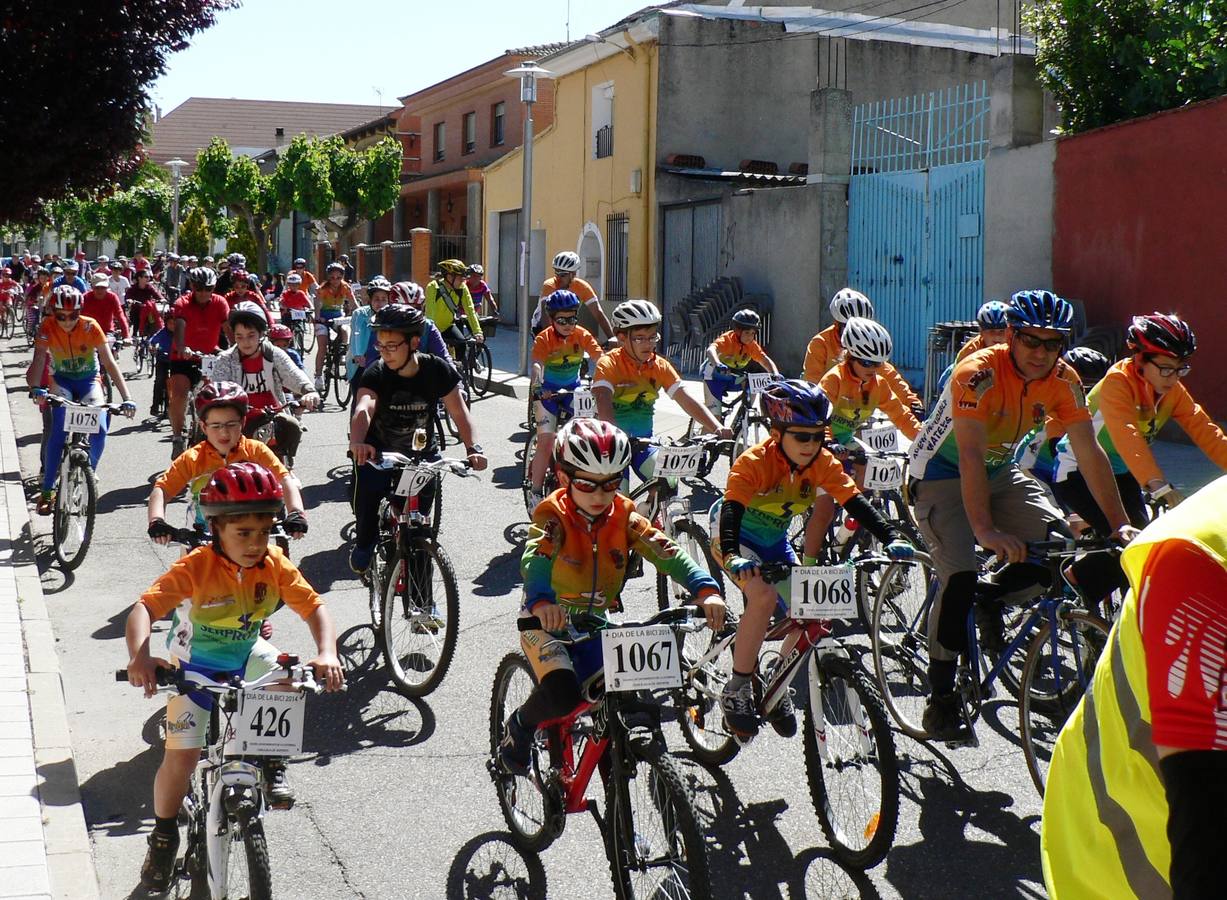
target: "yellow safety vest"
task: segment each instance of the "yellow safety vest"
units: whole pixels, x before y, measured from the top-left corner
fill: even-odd
[[[1131,585],[1120,618],[1111,631],[1107,649],[1098,663],[1090,689],[1058,736],[1049,772],[1043,811],[1041,845],[1044,878],[1052,900],[1137,897],[1146,899],[1171,897],[1170,876],[1171,850],[1166,834],[1168,808],[1151,729],[1145,650],[1140,629],[1137,595],[1146,591],[1141,579],[1149,554],[1164,540],[1177,539],[1195,544],[1227,569],[1227,476],[1223,476],[1147,527],[1123,552],[1122,563]]]

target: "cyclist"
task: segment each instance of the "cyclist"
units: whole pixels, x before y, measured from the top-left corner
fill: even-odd
[[[705,432],[714,432],[723,438],[732,438],[732,432],[713,416],[705,406],[686,392],[681,377],[668,361],[656,353],[661,315],[655,305],[648,300],[637,299],[624,302],[614,309],[613,321],[619,347],[601,357],[595,368],[592,388],[599,418],[616,425],[632,438],[645,442],[652,436],[654,407],[661,390],[676,402]],[[632,467],[645,480],[651,476],[648,462],[654,458],[655,448],[644,445],[632,455]]]
[[[133,283],[124,296],[124,300],[128,317],[133,322],[137,321],[139,308],[145,301],[151,299],[157,302],[164,302],[164,297],[154,281],[149,269],[140,269],[135,271],[133,278]]]
[[[39,266],[36,271],[36,277],[26,289],[24,302],[28,333],[35,333],[42,318],[46,313],[52,297],[51,272],[46,266]]]
[[[288,325],[294,318],[293,313],[287,314],[286,310],[302,312],[304,320],[309,318],[313,309],[313,304],[311,298],[303,288],[303,277],[296,272],[292,272],[286,276],[285,289],[281,294],[279,299],[282,323]]]
[[[310,663],[318,680],[330,691],[341,690],[345,676],[337,655],[335,627],[323,601],[285,554],[269,544],[270,531],[283,499],[281,487],[265,468],[249,461],[227,465],[215,472],[200,497],[214,540],[182,557],[143,594],[127,617],[128,681],[151,697],[157,687],[157,669],[175,666],[219,681],[237,676],[255,680],[277,665],[278,650],[259,637],[262,622],[284,602],[306,622],[318,649]],[[152,891],[165,891],[172,877],[179,840],[177,818],[205,742],[214,696],[206,691],[172,695],[167,701],[165,754],[153,784],[155,824],[141,871],[142,886]],[[269,760],[264,767],[269,800],[273,806],[289,806],[294,800],[282,760]],[[151,623],[174,613],[168,633],[166,658],[150,653]]]
[[[1227,437],[1192,397],[1180,379],[1188,373],[1197,344],[1193,329],[1176,315],[1156,313],[1134,317],[1126,337],[1131,356],[1115,364],[1087,396],[1099,444],[1107,454],[1130,521],[1137,527],[1143,527],[1149,517],[1143,493],[1170,509],[1182,502],[1183,496],[1168,481],[1149,447],[1164,424],[1173,419],[1217,466],[1227,470]],[[1067,439],[1062,439],[1056,447],[1057,461],[1054,490],[1058,499],[1102,535],[1106,523],[1096,507]],[[1086,597],[1094,604],[1113,589],[1126,587],[1124,573],[1115,562],[1100,555],[1075,562],[1071,574]]]
[[[521,647],[533,670],[537,684],[523,705],[508,718],[504,738],[498,750],[499,763],[511,774],[528,775],[533,736],[540,722],[566,715],[582,701],[583,692],[602,672],[602,653],[599,640],[564,648],[552,642],[550,633],[566,630],[568,613],[580,611],[602,615],[621,608],[620,598],[626,576],[625,562],[631,552],[638,553],[693,594],[704,610],[709,627],[718,631],[723,625],[725,607],[713,578],[672,541],[636,511],[633,503],[617,491],[632,454],[629,438],[617,427],[599,420],[579,418],[566,423],[558,432],[555,454],[561,486],[537,507],[520,563],[525,585],[522,615],[539,617],[543,629],[521,633]]]
[[[279,323],[269,326],[268,337],[272,344],[286,353],[294,363],[297,368],[305,374],[306,370],[300,353],[292,346],[294,334],[290,327],[284,324]]]
[[[461,260],[447,259],[438,263],[439,273],[426,287],[424,313],[439,329],[445,342],[454,353],[467,342],[461,322],[466,323],[475,341],[484,341],[481,326],[473,306],[473,299],[465,282],[467,267]]]
[[[555,434],[564,406],[569,413],[572,408],[571,398],[557,399],[552,396],[556,391],[573,391],[580,385],[580,370],[585,352],[595,363],[604,352],[591,333],[578,324],[580,299],[570,290],[557,290],[547,298],[546,309],[552,324],[538,334],[533,342],[531,384],[540,388],[536,409],[537,441],[530,469],[534,507],[542,498],[541,493],[546,471],[553,454]]]
[[[82,315],[92,319],[109,338],[117,327],[125,340],[131,336],[130,323],[118,296],[109,290],[108,285],[109,281],[106,275],[98,274],[93,277],[93,289],[83,296]]]
[[[264,312],[255,302],[244,300],[231,307],[228,321],[234,336],[234,344],[218,355],[213,372],[213,380],[241,384],[248,398],[249,410],[245,418],[244,434],[253,437],[263,410],[284,405],[287,392],[298,397],[307,411],[317,408],[321,399],[310,380],[285,352],[278,349],[265,339],[269,327]],[[297,418],[289,410],[281,409],[272,417],[273,439],[271,444],[289,467],[297,454],[303,430]]]
[[[765,441],[746,450],[732,465],[724,495],[710,510],[714,555],[744,594],[746,602],[735,644],[732,676],[722,692],[721,703],[728,728],[742,736],[756,735],[758,724],[752,677],[758,665],[758,652],[774,612],[788,615],[789,589],[786,583],[772,587],[762,578],[759,566],[764,562],[798,563],[786,533],[793,515],[803,514],[820,492],[827,491],[882,542],[892,559],[910,558],[914,551],[910,543],[865,499],[837,459],[823,447],[832,406],[820,388],[801,379],[773,382],[762,394],[762,406],[771,423],[771,434]],[[771,725],[782,736],[795,735],[796,725],[792,700],[787,696],[774,710]]]
[[[419,351],[426,320],[419,309],[395,304],[384,307],[371,323],[376,335],[376,347],[381,359],[366,369],[360,379],[356,410],[351,422],[350,449],[355,465],[355,545],[350,556],[350,567],[361,575],[367,571],[378,534],[378,508],[380,500],[392,490],[393,473],[364,465],[386,449],[419,458],[438,458],[436,408],[441,400],[457,426],[470,465],[480,472],[488,462],[476,438],[475,429],[460,395],[458,374],[447,362]]]
[[[839,363],[824,375],[819,385],[833,407],[829,430],[836,443],[846,452],[857,445],[856,433],[879,407],[910,441],[918,435],[920,424],[903,398],[897,395],[886,375],[893,346],[891,335],[883,325],[871,319],[852,317],[845,324],[841,337],[844,349]],[[828,527],[835,516],[835,498],[824,493],[815,498],[803,553],[807,562],[820,556]],[[863,486],[865,463],[856,463],[852,470],[858,488]]]
[[[953,372],[955,366],[965,358],[980,349],[1006,342],[1008,319],[1008,304],[998,300],[990,300],[983,304],[977,312],[976,320],[980,331],[964,343],[957,353],[953,362],[943,371],[938,380],[938,394],[942,390]]]
[[[172,433],[172,460],[180,455],[186,447],[183,433],[188,394],[201,380],[200,356],[217,352],[219,335],[224,330],[229,341],[233,343],[233,334],[228,323],[229,306],[224,297],[214,293],[216,273],[208,267],[198,267],[189,271],[190,294],[179,298],[172,307],[171,328],[173,337],[167,385],[169,411]]]
[[[753,372],[766,372],[779,377],[779,369],[758,343],[758,333],[761,326],[761,317],[755,309],[745,308],[736,311],[731,318],[731,328],[719,336],[707,347],[705,364],[702,370],[706,405],[717,417],[721,416],[725,394],[737,389],[737,376]]]
[[[545,303],[547,297],[556,290],[569,290],[576,294],[582,303],[593,315],[601,332],[610,337],[615,336],[615,330],[606,316],[592,286],[576,274],[580,267],[579,255],[571,251],[561,251],[554,256],[552,264],[554,275],[543,283],[539,300],[531,320],[531,326],[535,334],[543,326]]]
[[[166,503],[187,488],[192,497],[195,527],[203,531],[208,524],[201,508],[200,495],[213,473],[227,464],[244,461],[257,463],[272,473],[282,487],[287,507],[283,527],[290,536],[299,537],[307,533],[307,521],[298,481],[263,442],[243,436],[242,428],[249,406],[247,394],[238,383],[210,380],[196,393],[194,403],[205,439],[179,456],[155,483],[147,504],[148,535],[156,542],[166,545],[175,530],[165,521]]]
[[[930,694],[922,719],[923,728],[938,740],[960,740],[969,737],[954,684],[958,657],[967,647],[967,617],[977,585],[976,543],[1003,561],[1023,566],[997,579],[1017,586],[1016,591],[1038,584],[1044,573],[1042,567],[1026,564],[1025,541],[1045,539],[1052,524],[1064,518],[1049,504],[1040,485],[1013,464],[1014,450],[1025,432],[1052,417],[1065,431],[1109,526],[1106,533],[1124,543],[1133,535],[1106,457],[1095,439],[1078,374],[1059,357],[1073,325],[1073,308],[1067,301],[1046,290],[1020,291],[1011,298],[1007,342],[980,350],[959,363],[910,451],[915,517],[931,553],[940,588],[929,617]]]
[[[371,326],[372,318],[391,301],[393,285],[381,275],[371,279],[366,286],[367,304],[358,307],[353,313],[350,324],[349,351],[347,362],[347,379],[352,383],[350,408],[351,416],[355,406],[359,380],[366,367],[374,363],[379,357],[375,347],[376,339]]]
[[[10,308],[15,303],[15,298],[21,294],[22,290],[20,283],[12,278],[12,269],[6,265],[0,271],[0,311],[7,315]]]
[[[436,356],[443,360],[455,370],[455,362],[448,350],[441,333],[432,321],[427,316],[420,346],[420,352]],[[390,303],[414,308],[424,313],[425,299],[425,292],[417,283],[409,281],[394,283],[390,295]]]
[[[82,277],[78,275],[79,267],[75,261],[65,261],[60,276],[55,279],[53,283],[53,287],[57,287],[66,284],[74,287],[83,295],[90,289]]]
[[[499,311],[495,295],[484,278],[484,269],[482,265],[476,263],[469,266],[466,284],[473,299],[474,305],[479,315],[498,315]]]
[[[315,365],[315,384],[317,391],[323,392],[323,372],[329,345],[334,340],[347,346],[349,339],[347,329],[342,325],[335,337],[330,337],[330,329],[327,323],[351,313],[357,304],[351,287],[343,280],[344,266],[336,261],[327,266],[325,283],[320,285],[315,295],[315,311],[317,346]]]
[[[226,295],[240,286],[240,281],[245,280],[246,257],[242,254],[236,252],[228,255],[219,268],[217,287],[217,292],[222,295]]]
[[[301,280],[302,289],[309,294],[313,295],[318,285],[317,279],[314,275],[307,267],[307,261],[303,258],[295,258],[292,264],[292,274],[298,274]],[[287,277],[287,284],[290,282]]]
[[[833,296],[829,306],[834,323],[814,336],[808,344],[803,365],[803,379],[815,384],[839,361],[842,348],[840,337],[844,324],[851,317],[874,319],[874,308],[870,299],[861,292],[845,287]],[[901,374],[893,366],[888,370],[884,370],[884,376],[897,396],[903,398],[918,420],[924,417],[923,405]]]
[[[101,405],[104,401],[98,362],[105,368],[122,399],[122,414],[131,419],[136,410],[121,372],[106,342],[106,335],[93,320],[82,315],[83,298],[76,288],[67,284],[55,289],[52,305],[54,316],[42,321],[35,343],[34,360],[27,373],[27,383],[35,400],[42,400],[50,390],[60,396],[79,403]],[[41,491],[36,511],[41,515],[50,515],[54,505],[54,486],[66,437],[65,429],[66,410],[61,406],[52,410],[51,427],[47,434]],[[103,454],[109,424],[107,415],[102,412],[99,431],[90,437],[90,465],[96,469]],[[45,364],[49,361],[52,373],[50,388],[40,387]]]
[[[264,314],[266,322],[271,321],[272,317],[266,301],[260,289],[257,277],[241,269],[236,271],[232,270],[231,290],[225,294],[226,299],[231,308],[242,302],[253,303],[259,307]]]

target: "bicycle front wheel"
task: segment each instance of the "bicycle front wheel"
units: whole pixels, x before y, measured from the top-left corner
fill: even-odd
[[[897,825],[900,792],[898,766],[894,741],[882,702],[866,676],[850,659],[829,654],[811,666],[810,700],[805,713],[804,753],[811,798],[823,832],[835,855],[848,865],[866,870],[883,860],[892,845]]]
[[[427,540],[416,540],[398,549],[387,571],[383,597],[381,641],[392,679],[401,690],[410,696],[421,697],[430,693],[439,685],[452,661],[458,634],[459,602],[455,576],[450,562],[439,546]]]
[[[74,570],[83,562],[92,539],[96,514],[97,488],[93,472],[83,451],[73,449],[70,453],[69,463],[63,470],[57,492],[53,518],[53,543],[55,556],[63,569],[67,571]]]
[[[697,825],[691,798],[675,762],[666,755],[648,750],[638,751],[629,743],[624,765],[629,770],[619,778],[610,778],[606,790],[605,842],[616,897],[622,900],[637,898],[707,898],[712,896],[705,845]]]
[[[1109,627],[1101,618],[1082,612],[1073,611],[1060,615],[1055,636],[1050,621],[1042,624],[1029,646],[1020,681],[1019,702],[1021,740],[1028,768],[1039,795],[1044,795],[1047,773],[1057,736],[1089,687],[1098,661],[1107,646]]]
[[[250,900],[272,900],[272,878],[266,838],[260,820],[255,820],[244,823],[231,819],[228,823],[227,833],[216,838],[223,858],[221,862],[225,875],[226,896],[232,898],[246,898]]]
[[[874,603],[871,636],[874,669],[881,695],[889,712],[904,733],[918,740],[924,740],[928,735],[921,723],[923,708],[930,692],[928,676],[928,617],[931,605],[930,588],[932,577],[928,564],[922,562],[892,563],[883,571]]]
[[[491,349],[484,343],[480,343],[470,350],[470,372],[471,386],[474,396],[478,398],[484,397],[489,391],[491,386],[493,365]]]
[[[669,535],[691,559],[705,567],[723,593],[722,574],[711,553],[709,538],[705,529],[693,520],[687,518],[674,520],[666,529],[673,533]],[[658,608],[662,611],[672,606],[681,605],[690,595],[687,590],[658,570],[656,579],[657,587]]]
[[[685,679],[680,697],[679,725],[684,739],[698,760],[708,765],[724,765],[737,755],[741,746],[725,723],[721,701],[722,692],[731,675],[733,666],[733,642],[725,642],[724,637],[703,630],[685,633],[681,651],[683,672],[695,671]],[[709,658],[700,667],[699,662],[710,654]]]
[[[535,429],[529,432],[528,442],[525,446],[522,468],[522,492],[524,502],[528,515],[531,519],[535,506],[532,500],[532,492],[531,473],[533,460],[537,450],[538,438]]]
[[[342,410],[347,409],[349,403],[352,386],[351,382],[345,377],[345,365],[338,363],[339,369],[333,373],[333,391],[338,404]]]

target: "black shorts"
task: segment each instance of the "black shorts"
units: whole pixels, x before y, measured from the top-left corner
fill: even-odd
[[[186,377],[189,381],[191,386],[194,387],[199,383],[202,377],[201,369],[199,363],[188,360],[179,360],[171,359],[169,362],[169,376],[180,375]]]

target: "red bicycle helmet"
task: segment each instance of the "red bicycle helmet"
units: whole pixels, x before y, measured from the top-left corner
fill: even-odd
[[[194,403],[198,418],[203,419],[209,410],[220,407],[231,407],[237,410],[241,416],[246,416],[249,409],[249,403],[247,393],[239,384],[231,382],[206,382],[196,394]]]
[[[283,490],[275,477],[269,470],[255,462],[243,461],[229,464],[215,471],[200,496],[199,503],[202,512],[206,519],[220,516],[242,514],[278,514],[283,506]]]
[[[52,305],[54,310],[77,311],[83,307],[83,296],[77,288],[68,284],[62,284],[54,289]]]
[[[268,336],[272,341],[283,340],[293,340],[293,334],[292,329],[288,326],[280,323],[277,323],[270,326],[268,332]]]
[[[1156,311],[1148,315],[1134,317],[1127,334],[1127,345],[1134,353],[1166,355],[1181,359],[1191,356],[1196,350],[1196,341],[1194,333],[1188,324],[1175,315],[1169,314],[1162,314]]]

